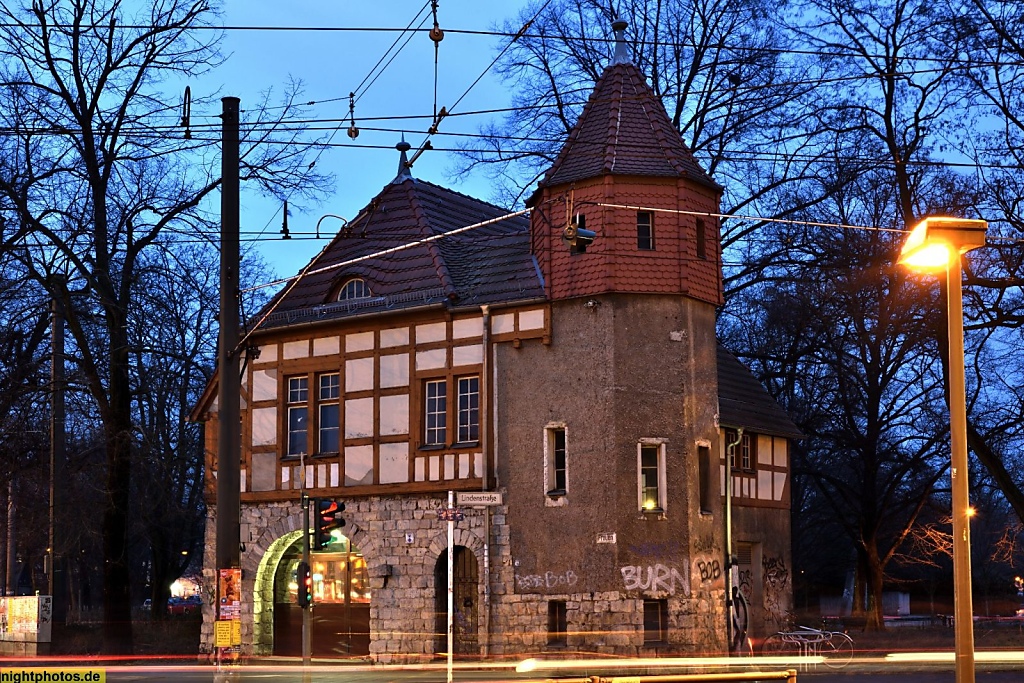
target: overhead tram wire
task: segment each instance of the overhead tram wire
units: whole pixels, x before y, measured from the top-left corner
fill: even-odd
[[[311,26],[239,25],[207,25],[190,27],[191,31],[286,32],[324,32],[404,33],[407,29],[392,27]],[[739,52],[755,52],[780,55],[797,55],[831,57],[863,58],[884,60],[888,58],[886,54],[865,53],[849,51],[826,52],[818,48],[782,48],[730,45],[722,41],[698,47],[713,50],[733,50]],[[514,38],[518,37],[556,39],[577,42],[614,43],[614,39],[588,36],[554,36],[542,34],[474,29],[445,29],[452,34]],[[944,63],[969,63],[984,67],[1001,66],[1024,66],[1024,60],[1015,60],[1003,63],[989,62],[975,62],[964,58],[946,59],[938,57],[915,57],[903,59]],[[84,24],[74,27],[58,23],[46,24],[49,29],[59,31],[109,29],[108,25]],[[658,41],[656,46],[663,47],[693,48],[699,46],[693,41]],[[41,24],[0,22],[0,29],[22,28],[35,29],[42,28]],[[131,30],[154,30],[163,27],[144,24],[120,24],[116,28]],[[648,41],[641,41],[640,45],[647,45]],[[415,29],[426,31],[430,29]]]
[[[750,162],[775,158],[779,160],[814,161],[818,158],[811,154],[734,150],[722,156],[724,161],[737,162]],[[1018,170],[1024,168],[1022,164],[979,163],[965,161],[951,161],[928,159],[901,161],[911,166],[926,167],[944,167],[969,169]],[[553,143],[551,138],[523,136],[499,136],[474,133],[446,132],[439,131],[434,134],[449,137],[466,137],[492,140],[499,139],[520,142]],[[262,144],[286,144],[294,146],[317,146],[337,148],[392,149],[391,145],[265,140]],[[6,127],[0,129],[0,135],[63,135],[81,132],[77,129],[47,127],[30,129]],[[178,123],[159,126],[147,126],[140,129],[122,128],[121,135],[140,138],[153,137],[166,137],[165,131],[172,131],[181,127]],[[336,125],[319,127],[309,126],[309,122],[342,123],[348,119],[300,119],[293,122],[303,130],[338,130]],[[893,165],[893,160],[847,156],[850,161],[882,166]],[[430,119],[428,114],[385,117],[367,117],[362,120],[405,120]],[[456,113],[451,116],[465,116],[510,111],[518,108],[505,108]],[[371,127],[364,130],[404,133],[415,133],[417,129],[405,128],[377,128]],[[198,143],[219,141],[219,137],[204,137],[194,134],[192,140]],[[198,131],[206,128],[213,134],[213,124],[192,124],[192,131]],[[467,151],[466,147],[435,147],[435,151]],[[495,151],[491,147],[467,150],[484,153]],[[287,126],[276,126],[277,130],[287,131],[294,130]],[[586,145],[587,141],[577,140],[577,145]],[[262,130],[258,124],[251,130]],[[594,142],[597,147],[604,142]]]
[[[596,202],[592,204],[597,207],[624,209],[634,211],[642,211],[657,212],[680,215],[687,215],[747,221],[781,223],[818,227],[863,230],[867,231],[905,233],[905,230],[897,228],[887,228],[875,226],[866,226],[836,223],[829,223],[741,214],[730,214],[713,212],[676,209],[670,209],[632,205],[618,204],[603,202]]]
[[[288,293],[306,276],[327,272],[375,258],[379,258],[406,249],[436,241],[441,239],[506,220],[529,212],[531,208],[518,211],[490,219],[394,247],[319,268],[310,269],[317,259],[313,258],[299,274],[290,278],[281,279],[273,282],[242,289],[240,293],[245,293],[272,286],[288,283],[286,289],[277,296],[258,321],[251,328],[238,343],[236,350],[242,348],[251,336],[275,310]],[[330,245],[329,241],[320,254],[321,256]],[[360,220],[358,216],[353,222]]]
[[[407,249],[443,239],[529,213],[534,209],[528,208],[396,246],[311,270],[315,258],[297,275],[245,288],[240,292],[244,293],[289,283],[288,288],[278,298],[278,302],[304,277],[332,271],[365,261],[390,255]],[[600,202],[595,202],[593,206],[608,208],[626,209],[632,211],[646,211],[768,223],[781,223],[804,226],[901,234],[907,234],[906,229],[812,221],[751,215],[662,208]],[[994,239],[1008,244],[1024,243],[1024,238],[1004,238]],[[272,307],[252,329],[254,331],[273,311]],[[547,203],[562,201],[564,197],[548,199]],[[357,216],[351,223],[359,221],[362,216]],[[326,245],[321,254],[327,250]]]
[[[440,111],[436,111],[436,100],[435,104],[435,113],[434,120],[423,143],[415,154],[410,158],[409,165],[411,166],[422,152],[430,147],[430,139],[432,135],[437,133],[441,119],[449,115],[512,46],[529,28],[537,17],[545,10],[552,0],[546,0],[543,4],[512,38],[492,61],[469,86],[450,108],[442,107]],[[435,45],[440,41],[436,40]]]
[[[423,7],[417,12],[407,26],[401,33],[354,90],[349,95],[352,130],[356,130],[354,120],[354,103],[367,92],[370,88],[404,48],[415,34],[415,30],[410,28],[416,21],[431,2],[427,0]],[[324,149],[336,147],[332,144],[335,137],[342,127],[340,122],[333,130],[325,143],[308,143],[317,145],[319,148],[313,159],[306,169],[311,171],[322,156]],[[402,46],[398,48],[384,66],[379,66],[407,32],[409,34]],[[283,204],[271,216],[263,229],[264,232],[277,217],[287,203],[287,197]],[[368,84],[366,81],[373,75],[373,77]],[[363,90],[358,95],[354,94],[361,89]],[[263,141],[266,144],[274,141]],[[425,16],[420,25],[426,20]],[[341,123],[346,119],[340,119]]]
[[[419,246],[493,224],[528,213],[532,209],[524,209],[509,213],[490,219],[465,226],[369,254],[326,266],[313,270],[305,271],[297,275],[246,288],[242,292],[247,292],[300,280],[303,277],[327,272],[375,258],[386,256],[412,247]],[[357,216],[351,223],[355,223],[361,218]]]
[[[310,260],[309,264],[294,278],[286,280],[289,283],[284,293],[277,297],[268,308],[263,317],[247,332],[239,343],[237,348],[242,348],[247,340],[252,334],[275,309],[283,299],[286,294],[300,282],[302,278],[309,274],[316,274],[325,270],[333,269],[372,258],[372,256],[363,257],[343,263],[311,271],[310,267],[324,254],[332,241],[328,241],[318,256]],[[381,256],[414,246],[427,243],[444,236],[449,236],[487,225],[519,215],[530,212],[528,209],[512,213],[501,217],[444,233],[441,235],[434,236],[415,241],[409,244],[379,252],[376,256]],[[434,109],[434,116],[430,131],[436,132],[441,119],[441,113],[445,111],[443,107],[440,113],[437,109],[436,99],[437,77],[437,57],[440,40],[444,37],[438,26],[436,18],[436,0],[431,3],[434,9],[433,14],[435,20],[433,29],[431,31],[431,37],[435,43],[435,79],[434,86],[435,90]],[[516,38],[513,38],[485,70],[469,87],[457,101],[453,107],[458,105],[472,89],[509,48]],[[408,163],[410,167],[419,154],[429,146],[429,132],[428,135],[419,151],[412,158]],[[550,4],[551,0],[546,0],[534,16],[535,18]],[[532,19],[524,25],[523,31],[527,30],[533,21]],[[331,137],[328,141],[328,145],[332,142],[334,133],[333,132]],[[388,62],[388,66],[397,54]],[[335,132],[340,130],[340,125]],[[409,44],[407,39],[405,44]],[[367,89],[371,86],[367,85]],[[373,81],[369,84],[372,85]]]

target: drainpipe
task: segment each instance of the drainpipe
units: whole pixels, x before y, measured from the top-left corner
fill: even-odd
[[[482,457],[484,468],[482,484],[482,490],[487,492],[490,469],[488,455],[490,442],[488,438],[489,424],[492,420],[492,411],[496,401],[490,394],[489,373],[492,367],[490,341],[490,315],[489,306],[481,305],[483,330],[482,335],[483,355],[481,377],[481,394],[486,402],[484,407],[486,419],[480,433]],[[486,658],[489,653],[490,623],[491,610],[490,599],[490,579],[489,542],[491,530],[490,506],[484,506],[483,572],[484,576],[483,595],[483,622],[482,655]]]
[[[743,428],[739,427],[737,431],[737,436],[734,442],[726,444],[725,455],[725,511],[724,515],[725,533],[725,583],[727,618],[727,648],[732,652],[733,630],[733,602],[732,598],[733,590],[733,582],[732,569],[734,565],[734,559],[732,551],[732,471],[731,460],[729,450],[738,447],[742,440]]]

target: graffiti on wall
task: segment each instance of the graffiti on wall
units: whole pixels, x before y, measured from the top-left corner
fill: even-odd
[[[701,588],[710,589],[718,587],[724,587],[724,577],[720,559],[714,557],[704,556],[699,556],[693,560],[693,569],[692,576],[698,580]]]
[[[764,606],[766,613],[766,618],[771,622],[782,625],[786,622],[789,573],[782,558],[765,556],[762,561],[764,592]]]
[[[690,595],[690,582],[689,577],[682,574],[674,567],[670,567],[661,563],[645,566],[634,565],[620,567],[625,590],[641,590],[665,592],[674,596],[679,589],[685,597]]]
[[[701,553],[714,554],[719,551],[719,545],[713,535],[708,534],[706,535],[697,537],[694,542],[694,552]]]
[[[566,570],[562,572],[547,571],[542,574],[516,575],[515,580],[518,589],[525,590],[570,588],[576,585],[579,580],[579,576],[572,570]]]
[[[748,568],[740,568],[738,572],[738,577],[737,586],[740,591],[749,604],[751,602],[752,594],[752,584],[753,578],[752,573],[752,569]]]

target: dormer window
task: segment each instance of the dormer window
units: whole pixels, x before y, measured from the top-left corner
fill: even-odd
[[[371,297],[372,293],[367,283],[362,278],[354,278],[345,282],[339,291],[338,296],[338,301],[344,301]]]

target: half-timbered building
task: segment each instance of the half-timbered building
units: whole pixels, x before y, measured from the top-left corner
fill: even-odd
[[[301,632],[295,573],[302,549],[302,494],[344,502],[344,533],[312,558],[314,585],[313,655],[368,655],[382,663],[430,657],[446,648],[448,534],[438,514],[454,491],[463,501],[453,537],[455,653],[479,656],[575,649],[613,654],[726,650],[724,467],[730,457],[739,584],[762,623],[790,607],[788,445],[796,430],[744,368],[716,344],[715,311],[723,301],[717,215],[721,190],[696,163],[638,69],[628,59],[621,41],[562,150],[528,202],[528,219],[412,176],[403,142],[397,175],[253,321],[242,383],[242,650],[258,654],[298,654]],[[213,586],[217,407],[213,387],[195,415],[207,423],[209,514],[206,573]],[[208,608],[202,642],[212,647],[214,613]],[[720,384],[729,388],[720,408]]]

